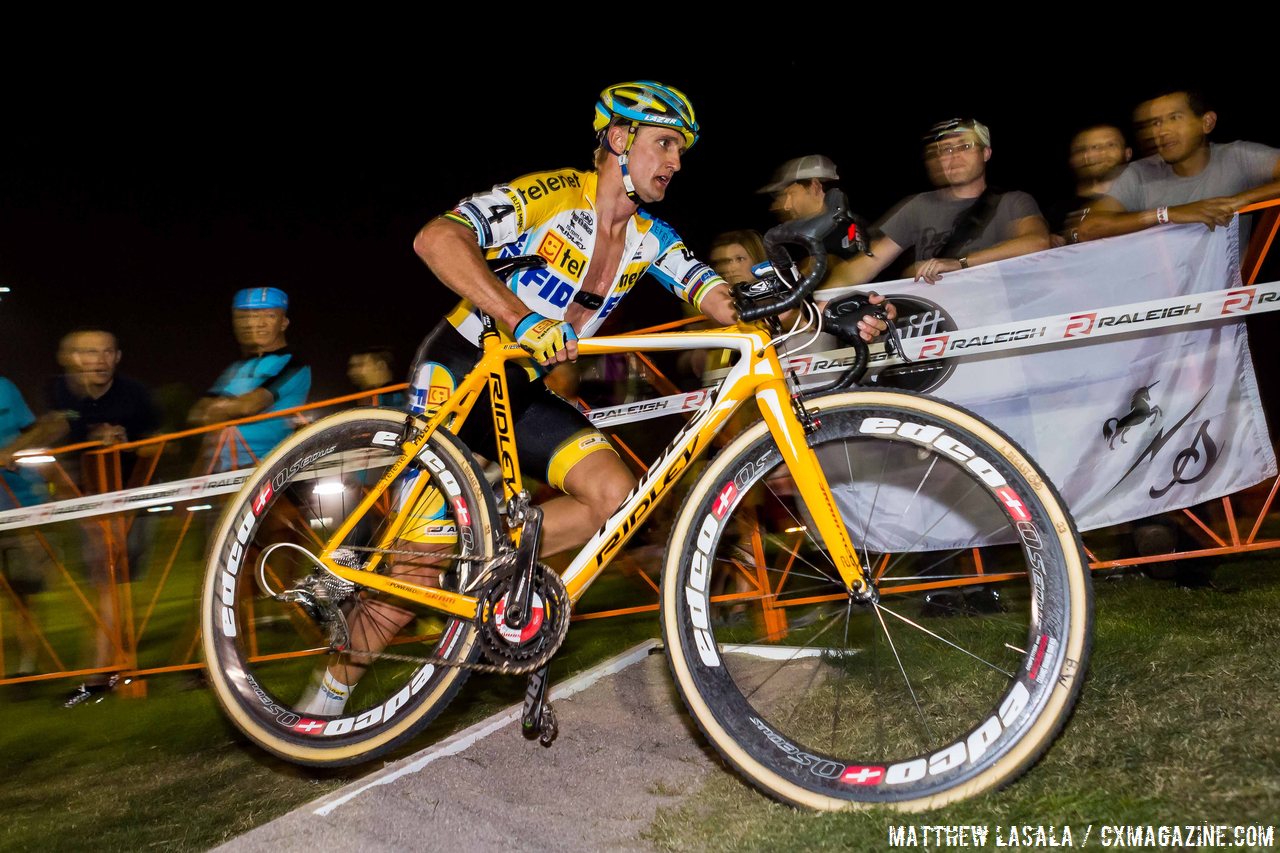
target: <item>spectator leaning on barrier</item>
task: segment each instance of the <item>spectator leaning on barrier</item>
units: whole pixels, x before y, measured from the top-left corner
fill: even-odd
[[[1049,229],[1034,199],[1026,192],[997,190],[988,184],[986,173],[992,154],[990,131],[984,124],[972,119],[953,119],[935,124],[924,137],[924,156],[938,161],[929,171],[934,180],[945,182],[939,189],[914,195],[899,203],[879,224],[880,236],[872,241],[871,253],[840,263],[828,278],[827,286],[868,283],[908,248],[915,247],[917,261],[907,273],[934,285],[944,274],[1049,248]]]
[[[1076,226],[1079,241],[1135,232],[1166,223],[1201,223],[1211,228],[1227,224],[1241,207],[1280,196],[1280,150],[1256,143],[1240,141],[1216,145],[1208,140],[1219,118],[1197,91],[1177,90],[1160,95],[1144,103],[1158,153],[1132,163]],[[1242,232],[1241,249],[1245,242]]]
[[[69,332],[60,342],[58,359],[64,373],[52,380],[48,387],[48,411],[30,428],[0,450],[0,467],[10,467],[14,454],[20,450],[95,441],[110,445],[141,439],[153,433],[159,426],[159,412],[148,389],[136,380],[116,373],[122,354],[114,334],[108,330],[86,327]],[[123,485],[127,484],[136,456],[130,453],[123,458]]]
[[[752,272],[752,268],[766,259],[761,235],[756,230],[744,229],[722,232],[714,236],[709,245],[708,259],[712,268],[731,286],[754,281],[756,277]],[[728,366],[728,351],[722,350],[691,349],[681,353],[677,360],[677,370],[682,385],[688,389],[703,387],[705,372]],[[705,320],[685,328],[687,330],[710,328],[716,325],[714,321]],[[690,307],[686,313],[696,313]]]
[[[1207,140],[1218,119],[1199,93],[1180,90],[1159,95],[1139,106],[1153,135],[1157,154],[1131,163],[1106,193],[1094,202],[1076,227],[1078,239],[1087,240],[1135,232],[1166,223],[1201,223],[1210,228],[1229,224],[1236,211],[1249,204],[1280,196],[1280,150],[1256,143],[1238,141],[1219,145]],[[1177,551],[1178,528],[1172,515],[1148,517],[1135,522],[1133,532],[1135,549],[1141,557]],[[1184,585],[1207,585],[1208,569],[1180,563],[1173,574]],[[1241,233],[1241,251],[1247,241]]]
[[[1072,232],[1096,200],[1108,192],[1132,158],[1132,149],[1127,146],[1123,131],[1113,125],[1099,124],[1082,129],[1071,139],[1069,160],[1075,182],[1075,194],[1050,206],[1046,213],[1053,232],[1051,239],[1055,247],[1073,241]]]
[[[159,426],[159,411],[148,389],[138,381],[116,372],[123,355],[113,332],[87,326],[68,333],[61,341],[57,357],[64,373],[50,382],[48,393],[48,410],[35,424],[0,451],[0,466],[11,466],[16,451],[98,441],[108,446],[149,437]],[[121,528],[113,528],[102,519],[86,519],[81,525],[84,564],[97,591],[100,628],[96,629],[94,669],[108,669],[115,661],[113,637],[119,624],[115,584],[129,580],[126,568],[139,569],[150,527],[144,517],[131,519],[123,549],[118,534]],[[97,673],[65,698],[67,708],[101,696],[114,686],[116,677],[110,673]],[[128,485],[137,462],[136,452],[121,453],[122,483],[96,484],[112,488]],[[62,458],[63,469],[74,479],[79,469]]]
[[[288,347],[285,333],[289,326],[287,294],[272,286],[240,290],[234,295],[232,306],[232,324],[242,357],[227,368],[191,410],[188,418],[192,424],[207,425],[247,417],[265,412],[281,411],[305,404],[310,387],[311,372]],[[260,460],[292,431],[288,418],[273,418],[239,425],[238,432],[254,458],[246,459],[238,440],[236,460],[240,467],[248,467]],[[229,445],[220,456],[220,465],[225,468],[232,463]]]
[[[362,391],[369,391],[395,384],[394,357],[390,348],[381,346],[373,346],[356,350],[351,353],[348,360],[347,376],[353,386]],[[372,405],[403,408],[406,402],[406,396],[403,390],[372,395]]]
[[[30,615],[31,596],[44,590],[46,562],[44,555],[27,530],[0,533],[0,572],[17,602]],[[29,506],[42,502],[47,496],[47,485],[30,469],[20,468],[16,470],[0,469],[0,511]],[[36,422],[34,417],[17,387],[7,378],[0,377],[0,447],[6,447]],[[32,625],[19,614],[9,619],[18,648],[18,664],[4,674],[6,678],[34,674],[36,670],[38,646]]]

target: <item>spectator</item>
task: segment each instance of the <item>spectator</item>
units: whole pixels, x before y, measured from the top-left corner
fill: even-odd
[[[232,325],[242,356],[221,374],[205,396],[196,403],[189,415],[190,423],[208,425],[269,412],[281,411],[305,404],[311,381],[311,371],[289,349],[286,341],[288,297],[282,290],[270,286],[237,291],[232,303]],[[222,469],[256,463],[290,433],[292,424],[285,418],[272,418],[239,425],[238,430],[241,441],[225,445],[218,461]],[[251,461],[238,451],[244,447],[253,455]]]
[[[761,234],[754,230],[747,229],[722,232],[713,237],[709,245],[709,262],[713,269],[731,286],[756,280],[751,268],[766,260]],[[728,366],[728,352],[723,350],[690,349],[681,353],[677,361],[677,371],[683,377],[689,377],[696,387],[702,387],[704,376],[707,372]],[[708,320],[686,327],[690,331],[716,325]]]
[[[1090,214],[1076,227],[1080,241],[1135,232],[1166,223],[1202,223],[1211,228],[1229,224],[1236,212],[1244,206],[1280,196],[1280,150],[1256,143],[1239,141],[1219,145],[1208,140],[1217,122],[1217,114],[1209,108],[1203,96],[1194,91],[1176,90],[1160,95],[1147,102],[1158,155],[1133,162],[1102,197],[1090,207]],[[1247,246],[1247,235],[1242,227],[1240,248]]]
[[[1229,223],[1237,210],[1251,203],[1280,196],[1280,150],[1255,143],[1240,141],[1218,145],[1207,140],[1218,119],[1199,92],[1180,90],[1161,94],[1138,107],[1147,113],[1159,155],[1133,162],[1097,202],[1076,229],[1081,240],[1130,233],[1168,222],[1204,224],[1211,228]],[[1152,516],[1134,523],[1134,546],[1140,557],[1176,552],[1179,530],[1172,516]],[[1181,562],[1173,574],[1181,585],[1210,586],[1210,568]],[[1242,251],[1247,242],[1242,232],[1240,243]]]
[[[1021,191],[1001,191],[988,184],[986,173],[992,154],[990,131],[984,124],[972,119],[954,119],[935,124],[925,137],[924,157],[939,161],[929,172],[946,182],[938,189],[907,197],[886,216],[879,227],[881,235],[872,241],[870,255],[861,255],[840,263],[828,278],[827,286],[868,283],[907,249],[915,248],[917,261],[908,273],[933,285],[948,273],[1049,248],[1049,229],[1033,197]]]
[[[839,176],[834,162],[823,155],[808,155],[787,161],[776,170],[771,181],[756,192],[772,195],[773,199],[770,209],[780,221],[811,218],[823,211],[827,192],[838,187]],[[836,228],[824,241],[831,263],[852,258],[857,254],[856,248],[850,246],[846,234]],[[759,249],[763,257],[763,245]]]
[[[27,530],[18,530],[13,532],[0,534],[0,570],[16,602],[27,615],[17,615],[10,620],[18,650],[18,664],[4,677],[17,677],[36,673],[38,647],[33,623],[29,622],[32,595],[44,590],[46,561]],[[46,486],[32,470],[17,467],[9,456],[6,463],[17,470],[0,469],[0,511],[33,505],[42,501],[47,493]],[[35,419],[20,392],[7,378],[0,377],[0,447],[7,447],[25,430],[34,425]]]
[[[710,244],[709,261],[714,270],[728,283],[732,285],[753,281],[755,277],[751,269],[766,259],[762,237],[758,232],[748,229],[722,232],[714,237]]]
[[[130,377],[116,374],[123,355],[113,332],[89,326],[72,331],[61,340],[58,357],[64,372],[49,385],[49,411],[0,451],[0,466],[10,466],[17,450],[98,441],[108,446],[146,438],[159,427],[159,412],[147,388]],[[129,581],[128,566],[140,567],[148,529],[146,520],[142,516],[131,521],[123,544],[104,518],[91,518],[82,523],[84,562],[97,592],[102,627],[96,631],[94,669],[107,669],[116,663],[114,640],[119,622],[116,583]],[[66,708],[101,697],[117,683],[115,674],[98,672],[64,698]],[[108,483],[107,487],[129,484],[138,458],[134,451],[121,453],[122,484]]]
[[[391,349],[381,346],[372,346],[352,352],[348,360],[347,376],[354,387],[362,391],[371,391],[395,384],[394,357]],[[372,395],[372,405],[399,408],[403,408],[407,398],[403,391],[394,391]]]
[[[1142,159],[1156,154],[1155,133],[1151,116],[1152,100],[1146,100],[1139,103],[1134,109],[1132,116],[1133,132],[1137,158]]]
[[[10,467],[15,453],[21,450],[95,441],[108,445],[137,440],[153,433],[159,425],[159,413],[150,393],[140,382],[116,373],[122,354],[114,334],[104,329],[86,327],[69,332],[60,343],[58,358],[64,374],[51,381],[48,391],[49,412],[28,429],[0,450],[0,467]],[[137,456],[128,452],[122,460],[124,485],[128,480]]]
[[[1072,232],[1097,199],[1106,194],[1132,157],[1132,149],[1126,146],[1124,134],[1118,127],[1102,124],[1083,129],[1074,136],[1071,143],[1069,162],[1075,178],[1075,195],[1051,206],[1047,216],[1054,233],[1051,239],[1055,247],[1074,241]]]

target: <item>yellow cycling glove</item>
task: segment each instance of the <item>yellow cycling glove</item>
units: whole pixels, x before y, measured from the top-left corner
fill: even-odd
[[[554,359],[559,352],[565,349],[568,342],[577,340],[577,335],[571,324],[567,322],[548,318],[536,313],[529,313],[517,324],[514,330],[516,342],[530,353],[535,360],[541,363]]]

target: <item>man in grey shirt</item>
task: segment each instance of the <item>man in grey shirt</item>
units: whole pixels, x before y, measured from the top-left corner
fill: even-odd
[[[1236,212],[1247,205],[1280,196],[1280,150],[1255,143],[1239,141],[1220,145],[1207,140],[1218,118],[1196,92],[1176,91],[1158,96],[1147,103],[1158,153],[1132,163],[1103,197],[1099,197],[1076,228],[1078,240],[1088,240],[1134,232],[1165,223],[1202,223],[1211,228],[1229,223]]]
[[[935,125],[925,139],[924,158],[939,189],[908,197],[887,214],[879,225],[880,236],[872,242],[870,256],[859,256],[838,265],[827,279],[827,287],[867,283],[912,246],[917,260],[908,272],[916,279],[936,284],[944,274],[1049,248],[1049,228],[1032,196],[1018,191],[999,192],[988,187],[985,170],[992,153],[989,129],[973,119],[955,119]]]

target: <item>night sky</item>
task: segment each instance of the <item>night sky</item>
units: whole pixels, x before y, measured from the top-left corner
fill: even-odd
[[[187,56],[181,47],[102,58],[72,82],[37,90],[11,84],[0,145],[0,283],[14,290],[0,301],[0,373],[14,380],[37,412],[45,408],[43,384],[54,371],[56,341],[70,327],[99,323],[117,331],[125,356],[121,369],[155,388],[184,384],[199,393],[237,354],[229,323],[230,295],[243,286],[278,285],[292,296],[290,342],[314,370],[312,399],[348,392],[344,361],[352,348],[381,341],[398,352],[401,372],[419,340],[452,301],[411,252],[418,227],[463,196],[529,171],[590,163],[592,105],[601,87],[645,76],[680,86],[694,102],[704,133],[655,214],[670,221],[697,252],[721,229],[770,226],[766,197],[753,194],[782,160],[807,153],[825,153],[837,162],[854,210],[873,220],[904,195],[928,188],[919,156],[919,135],[933,121],[957,115],[975,115],[993,130],[991,180],[1000,187],[1026,189],[1044,206],[1070,190],[1065,151],[1074,128],[1103,119],[1127,125],[1130,110],[1160,79],[1155,73],[1087,72],[1041,76],[1035,64],[1013,63],[965,79],[953,61],[898,69],[896,91],[851,73],[848,59],[704,64],[650,58],[545,66],[525,79],[422,58],[358,62],[325,44],[292,55],[260,45],[248,52]],[[1217,141],[1245,138],[1280,146],[1280,129],[1264,83],[1242,74],[1208,90],[1220,113]],[[676,316],[677,306],[652,281],[625,303],[636,324]],[[501,63],[501,52],[481,56],[481,63]]]

